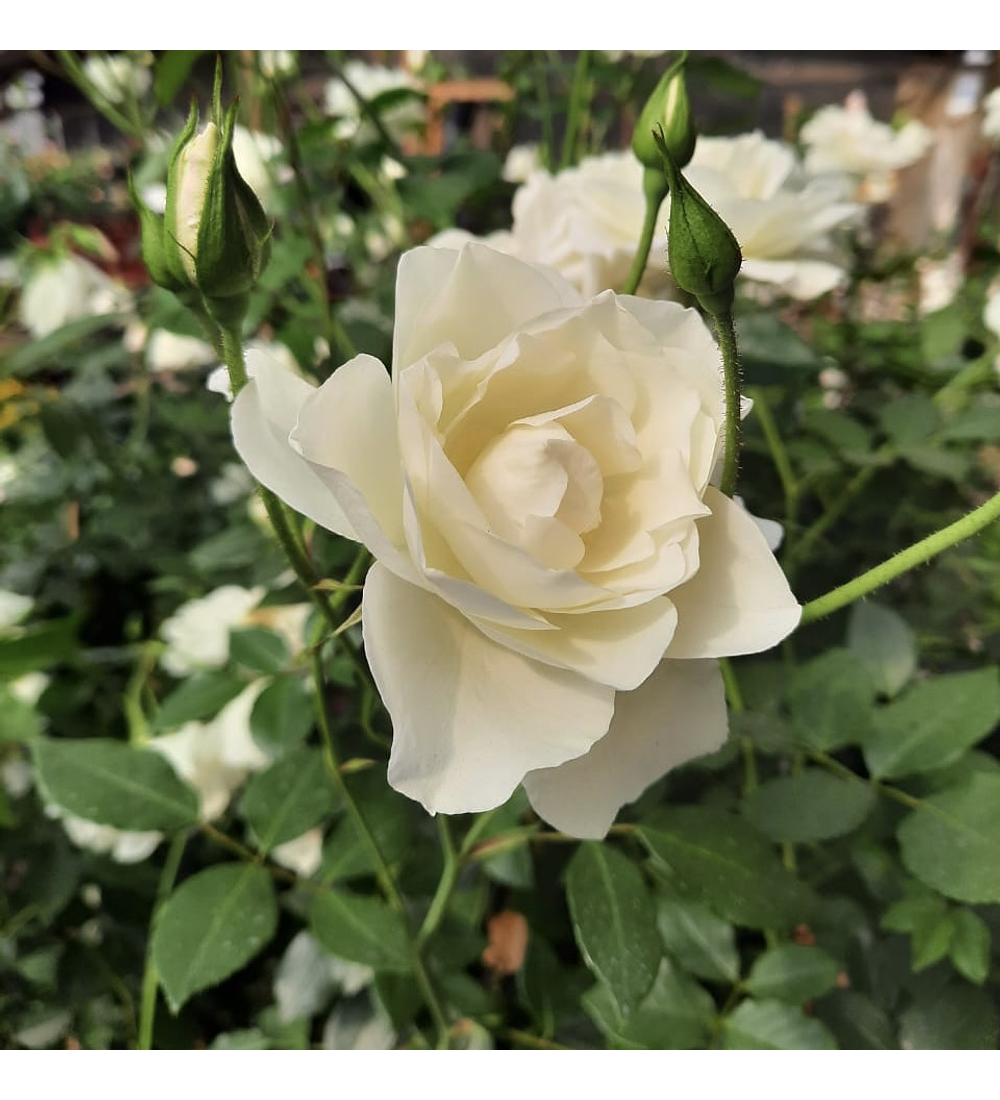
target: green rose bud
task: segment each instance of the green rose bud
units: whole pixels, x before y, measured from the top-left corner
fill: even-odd
[[[722,219],[698,192],[689,184],[673,161],[663,139],[657,134],[664,170],[668,180],[671,199],[668,226],[668,261],[672,277],[681,289],[694,296],[705,311],[716,317],[730,312],[733,304],[735,281],[742,262],[741,249],[733,233]]]
[[[663,75],[643,109],[633,132],[632,147],[637,158],[644,167],[650,170],[662,171],[662,163],[658,144],[654,135],[658,128],[662,131],[663,139],[676,166],[681,169],[689,163],[693,154],[697,135],[692,120],[684,73],[687,55],[685,50]]]
[[[223,117],[217,81],[212,120],[197,134],[198,112],[194,105],[186,126],[175,146],[168,174],[166,211],[161,230],[139,211],[143,222],[143,253],[155,281],[175,291],[183,285],[201,292],[207,311],[227,330],[238,326],[246,312],[249,295],[269,257],[271,227],[258,198],[239,173],[232,148],[237,106],[234,102]]]

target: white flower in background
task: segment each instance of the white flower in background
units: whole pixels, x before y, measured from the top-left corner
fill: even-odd
[[[292,939],[277,969],[274,985],[274,995],[281,1021],[285,1022],[313,1015],[324,1007],[335,992],[352,997],[374,981],[374,971],[369,967],[333,956],[322,947],[308,931],[301,931]]]
[[[830,105],[820,108],[802,128],[800,137],[805,149],[804,161],[806,170],[814,174],[841,172],[850,175],[857,185],[859,198],[867,202],[885,202],[894,194],[897,172],[921,159],[928,151],[933,141],[933,133],[922,123],[913,119],[898,130],[873,118],[869,112],[865,95],[858,90],[848,96],[844,106]]]
[[[247,497],[253,492],[254,486],[253,481],[245,467],[236,463],[224,463],[217,477],[209,484],[209,494],[214,503],[221,506],[231,504]]]
[[[44,673],[36,671],[23,674],[7,684],[7,688],[11,695],[26,705],[34,707],[48,686],[51,681],[51,677]]]
[[[534,172],[515,193],[512,204],[513,229],[491,234],[482,241],[492,248],[525,261],[547,265],[569,280],[585,298],[622,286],[629,272],[643,225],[645,207],[642,186],[642,167],[630,150],[586,158],[579,165],[552,175],[543,171]],[[651,296],[669,285],[666,263],[666,237],[659,234],[654,240],[640,293]],[[447,230],[428,241],[431,246],[454,249],[475,238],[461,230]],[[665,212],[657,223],[666,226]]]
[[[272,630],[283,638],[292,654],[300,653],[305,645],[305,628],[313,609],[313,605],[308,603],[271,605],[257,608],[248,615],[246,622],[247,626],[259,626]]]
[[[356,59],[347,61],[343,67],[343,75],[357,93],[369,103],[384,92],[401,89],[421,91],[422,83],[411,73],[402,69],[377,66]],[[325,89],[325,110],[327,115],[335,117],[333,132],[337,138],[369,140],[375,132],[364,118],[355,96],[342,79],[336,77],[327,82]],[[423,123],[426,109],[421,99],[409,96],[400,102],[380,112],[380,118],[391,135],[397,138]]]
[[[791,297],[806,300],[818,297],[846,279],[846,271],[831,233],[856,221],[860,207],[846,200],[847,182],[843,177],[809,178],[804,174],[793,150],[783,143],[767,139],[758,131],[734,137],[699,137],[685,176],[731,228],[741,247],[744,256],[739,278],[776,286]]]
[[[58,818],[71,841],[79,847],[107,855],[118,863],[128,864],[143,861],[152,853],[163,838],[163,834],[153,831],[135,831],[121,830],[77,817],[50,805],[45,809],[50,816]]]
[[[262,74],[269,79],[290,77],[297,72],[297,51],[283,50],[261,50],[257,52],[259,68]]]
[[[551,268],[525,263],[472,243],[459,251],[418,247],[401,257],[397,278],[392,377],[375,358],[362,354],[341,367],[319,389],[277,367],[258,373],[232,404],[235,446],[255,476],[297,510],[333,532],[363,542],[377,559],[363,586],[363,632],[366,655],[394,727],[388,782],[433,812],[477,812],[501,805],[521,781],[539,816],[576,837],[603,837],[620,808],[675,765],[718,748],[728,733],[724,694],[716,657],[767,650],[795,628],[801,611],[761,532],[746,511],[709,484],[723,445],[724,412],[718,348],[698,313],[670,303],[604,293],[588,302]]]
[[[16,799],[24,796],[31,788],[33,781],[33,771],[30,761],[19,755],[12,755],[0,760],[0,782],[8,796]]]
[[[0,589],[0,633],[4,633],[17,626],[30,612],[34,605],[34,599],[9,590]]]
[[[543,171],[538,144],[527,144],[515,145],[508,151],[502,171],[502,177],[505,181],[513,183],[524,183],[534,172]]]
[[[328,1018],[324,1028],[321,1043],[323,1049],[348,1050],[389,1050],[395,1048],[397,1036],[390,1019],[382,1007],[368,995],[363,995],[338,1003]]]
[[[317,827],[298,837],[272,848],[270,855],[275,862],[303,877],[311,877],[319,868],[322,862],[323,830]]]
[[[983,315],[984,324],[1000,339],[1000,281],[995,281],[988,290]]]
[[[108,54],[86,58],[82,66],[86,77],[104,99],[111,103],[119,103],[130,97],[141,98],[152,86],[152,75],[150,67],[125,54]]]
[[[222,667],[228,660],[230,631],[245,625],[250,614],[260,601],[264,593],[262,586],[249,589],[234,585],[225,585],[202,597],[183,604],[161,626],[160,633],[167,646],[160,658],[160,663],[167,672],[176,677],[183,677],[199,671]]]
[[[982,131],[983,136],[992,143],[1000,145],[1000,87],[996,87],[985,96],[982,105],[983,110]]]
[[[149,333],[145,345],[145,361],[149,370],[155,373],[171,371],[184,371],[202,367],[218,362],[218,357],[209,343],[196,337],[177,333],[164,329],[156,329]]]
[[[280,139],[273,135],[251,130],[237,124],[234,129],[233,140],[233,151],[239,173],[244,180],[256,194],[262,205],[266,208],[274,193],[276,185],[292,177],[290,168],[283,163],[284,148]]]
[[[19,305],[19,319],[34,337],[41,338],[71,322],[85,317],[119,312],[129,308],[131,297],[126,288],[111,279],[95,265],[73,253],[56,258],[40,260],[33,266],[24,283]]]
[[[929,256],[920,257],[914,262],[919,281],[919,296],[918,307],[921,314],[925,315],[947,307],[955,300],[965,280],[965,264],[960,250],[956,250],[940,260]]]
[[[270,757],[254,742],[250,728],[250,717],[256,700],[268,681],[263,678],[253,682],[223,708],[215,718],[208,722],[189,722],[173,733],[157,736],[148,742],[148,747],[164,756],[180,777],[198,791],[201,818],[210,821],[220,816],[228,805],[233,793],[251,772],[262,770],[271,764]]]

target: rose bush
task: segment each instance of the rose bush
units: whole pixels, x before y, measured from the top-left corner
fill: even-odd
[[[723,444],[724,411],[718,349],[699,315],[676,304],[605,293],[586,301],[558,273],[470,243],[460,251],[421,247],[402,256],[397,278],[392,377],[373,356],[357,355],[318,388],[280,368],[259,371],[233,402],[232,427],[237,449],[255,476],[297,510],[333,532],[364,543],[376,558],[363,587],[363,637],[369,664],[394,726],[388,781],[432,812],[482,811],[503,803],[522,780],[536,812],[574,836],[602,837],[619,809],[674,765],[721,746],[728,727],[717,657],[766,650],[795,628],[801,610],[754,519],[710,484]]]

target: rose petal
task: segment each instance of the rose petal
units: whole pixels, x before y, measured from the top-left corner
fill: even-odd
[[[509,337],[529,321],[550,310],[582,304],[578,293],[555,271],[539,265],[528,265],[478,243],[468,243],[458,252],[443,248],[417,247],[403,254],[397,274],[393,352],[393,375],[442,344],[453,344],[463,359],[472,360]],[[481,308],[489,301],[490,310]]]
[[[385,534],[395,545],[403,544],[402,515],[402,479],[396,432],[396,415],[390,378],[382,362],[369,355],[359,355],[342,366],[303,403],[290,438],[293,445],[311,462],[344,473],[360,491]]]
[[[490,641],[450,606],[429,592],[401,580],[377,563],[369,573],[364,587],[363,628],[365,649],[376,684],[393,720],[394,731],[388,778],[392,787],[421,802],[430,813],[479,812],[502,804],[531,769],[553,766],[586,752],[607,730],[613,711],[614,691],[575,675],[525,658]]]
[[[694,658],[727,656],[764,651],[786,637],[798,623],[802,611],[790,589],[784,573],[768,547],[763,535],[748,512],[711,486],[703,496],[713,515],[698,521],[700,566],[693,578],[670,593],[679,615],[677,630],[666,654],[672,658]]]
[[[619,692],[615,699],[615,714],[608,732],[587,754],[559,766],[529,773],[524,780],[524,788],[535,811],[555,828],[583,840],[604,838],[622,805],[635,799],[651,784],[673,768],[693,758],[715,751],[724,743],[727,733],[727,718],[722,677],[715,661],[664,661],[640,687],[630,692]]]
[[[231,424],[235,448],[253,476],[290,506],[327,529],[358,542],[358,536],[343,510],[319,475],[288,442],[301,408],[315,391],[315,387],[276,364],[261,365],[256,377],[243,388],[234,401],[231,412]]]

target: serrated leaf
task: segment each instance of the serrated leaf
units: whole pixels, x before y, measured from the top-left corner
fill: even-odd
[[[903,1049],[972,1049],[995,1050],[997,1046],[998,1026],[997,1007],[992,997],[984,990],[965,983],[955,982],[941,989],[937,988],[919,993],[914,1002],[900,1015],[900,1041]]]
[[[214,716],[246,687],[245,681],[227,672],[207,672],[194,675],[184,680],[163,702],[156,716],[154,725],[157,730],[164,731],[172,730],[190,721],[202,720]]]
[[[718,915],[737,924],[752,928],[787,928],[807,917],[815,900],[808,888],[783,868],[769,842],[754,828],[734,814],[701,807],[679,807],[662,811],[637,827],[637,834],[653,856],[670,870],[670,879],[685,895],[705,904]]]
[[[954,967],[967,979],[977,985],[982,985],[989,975],[991,943],[990,929],[982,919],[968,909],[956,909],[951,912],[952,933],[949,954]]]
[[[400,916],[379,899],[332,890],[316,896],[311,913],[310,928],[317,941],[333,955],[368,966],[377,971],[407,973],[410,968],[406,929]]]
[[[980,773],[961,786],[948,789],[927,799],[900,824],[897,833],[904,865],[921,881],[948,897],[971,904],[1000,902],[1000,774]]]
[[[867,783],[846,780],[819,769],[807,769],[799,774],[772,779],[764,782],[742,801],[741,812],[750,822],[773,840],[799,843],[829,839],[850,833],[865,820],[876,802],[875,792]]]
[[[921,394],[903,394],[884,404],[880,410],[879,416],[883,430],[896,446],[924,444],[937,430],[941,423],[941,415],[937,407],[931,399]]]
[[[680,966],[695,976],[711,981],[733,983],[739,978],[740,964],[733,926],[699,903],[687,899],[672,898],[660,893],[656,900],[657,925],[666,950]]]
[[[745,1000],[725,1019],[723,1031],[723,1046],[728,1049],[810,1049],[829,1050],[837,1048],[836,1041],[828,1029],[816,1019],[806,1016],[798,1007],[776,1000]]]
[[[622,1018],[626,1017],[650,988],[655,978],[662,953],[662,946],[648,889],[640,871],[627,857],[606,844],[587,842],[581,845],[570,862],[566,877],[567,898],[575,937],[588,967],[609,987]]]
[[[32,742],[37,780],[46,798],[71,814],[96,823],[134,831],[171,831],[195,823],[198,819],[198,795],[179,778],[165,759],[154,752],[109,739],[63,740],[41,738]]]
[[[321,751],[311,748],[302,748],[287,755],[273,765],[251,777],[240,799],[239,811],[251,828],[261,851],[266,853],[277,846],[302,835],[318,823],[336,807],[337,799]]]
[[[861,740],[871,722],[875,688],[863,663],[855,654],[845,649],[835,648],[809,661],[795,670],[791,676],[786,696],[795,734],[801,744],[822,751],[830,751]]]
[[[165,901],[154,922],[152,940],[152,960],[172,1010],[175,1014],[195,993],[215,985],[246,965],[271,939],[276,929],[278,913],[272,880],[263,868],[254,863],[213,865],[188,879]]]
[[[756,960],[745,983],[747,991],[761,999],[773,998],[797,1004],[817,998],[835,988],[842,968],[835,959],[819,947],[791,943],[780,945],[767,951]]]
[[[253,738],[265,750],[277,755],[301,743],[308,734],[315,720],[315,716],[312,697],[300,680],[290,677],[279,677],[266,687],[257,698],[250,716],[250,727]]]
[[[877,778],[893,778],[937,769],[953,763],[969,748],[986,736],[1000,719],[1000,680],[995,669],[988,669],[944,675],[916,684],[899,698],[880,710],[874,727],[863,742],[863,752],[869,769]]]
[[[853,604],[848,621],[847,642],[849,648],[863,663],[877,690],[890,698],[895,696],[913,676],[917,667],[917,649],[915,635],[904,619],[894,611],[869,599]]]

